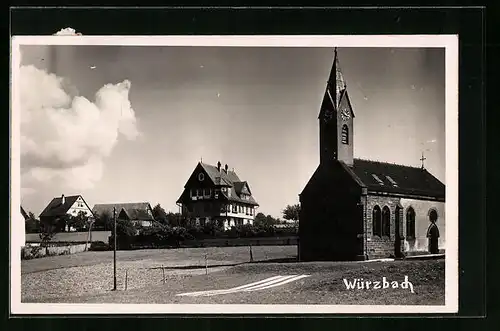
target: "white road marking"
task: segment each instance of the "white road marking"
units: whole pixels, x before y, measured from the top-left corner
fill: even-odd
[[[297,276],[294,276],[288,279],[282,280],[280,283],[271,285],[267,284],[267,286],[262,287],[262,286],[257,288],[245,289],[245,291],[250,291],[261,290],[271,288],[276,286],[280,286],[294,281],[307,277],[309,277],[309,275],[301,275]]]
[[[283,285],[309,276],[311,275],[292,275],[290,276],[276,276],[272,277],[256,282],[232,288],[228,289],[214,290],[194,292],[185,293],[177,294],[177,296],[189,296],[193,297],[202,296],[208,296],[241,292],[247,292],[261,290]]]

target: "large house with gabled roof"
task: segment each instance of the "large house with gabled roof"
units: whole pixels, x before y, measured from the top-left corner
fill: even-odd
[[[194,223],[202,226],[208,222],[214,222],[224,229],[228,229],[234,226],[248,224],[253,224],[256,209],[259,205],[254,198],[249,185],[247,181],[242,181],[238,176],[234,170],[229,170],[227,163],[222,169],[220,160],[216,166],[200,162],[197,165],[185,185],[182,193],[177,203],[181,208],[182,215]]]

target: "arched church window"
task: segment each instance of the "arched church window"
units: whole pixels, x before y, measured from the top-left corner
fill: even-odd
[[[373,233],[374,236],[381,236],[381,210],[379,206],[375,206],[373,209],[372,221]]]
[[[386,206],[385,206],[382,211],[382,236],[385,236],[390,237],[390,209]]]
[[[437,221],[438,217],[437,211],[435,209],[431,209],[429,212],[429,220],[434,223],[435,222]]]
[[[342,127],[341,136],[341,140],[343,144],[349,144],[349,129],[347,125],[345,123]]]
[[[409,207],[406,213],[406,235],[407,239],[415,239],[415,212],[413,208]]]

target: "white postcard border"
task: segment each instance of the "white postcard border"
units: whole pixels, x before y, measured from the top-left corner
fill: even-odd
[[[402,314],[425,313],[458,313],[458,66],[458,35],[375,35],[301,36],[13,36],[11,40],[11,105],[10,176],[11,183],[10,262],[10,301],[12,314],[267,314]],[[346,47],[445,48],[446,94],[445,102],[446,106],[445,122],[446,142],[446,200],[445,207],[447,220],[445,270],[445,306],[364,305],[197,305],[175,304],[69,304],[21,303],[21,247],[24,242],[24,227],[19,211],[20,201],[20,112],[14,110],[18,109],[19,96],[18,85],[20,61],[19,45],[109,45],[132,46],[200,46],[225,47]]]

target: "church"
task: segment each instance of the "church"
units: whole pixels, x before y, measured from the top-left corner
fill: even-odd
[[[422,166],[418,167],[354,158],[353,152],[355,115],[339,64],[337,49],[335,50],[334,60],[319,113],[320,162],[317,168],[299,196],[301,206],[299,224],[299,257],[301,261],[338,260],[365,260],[383,258],[400,258],[408,255],[436,253],[444,249],[445,239],[445,185],[425,169],[422,156]]]

